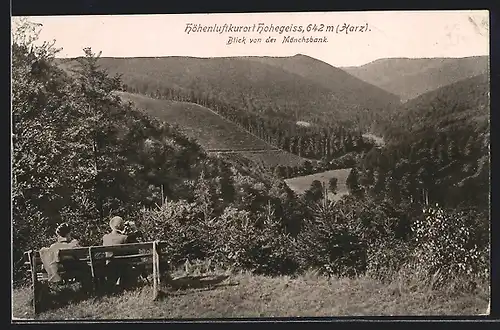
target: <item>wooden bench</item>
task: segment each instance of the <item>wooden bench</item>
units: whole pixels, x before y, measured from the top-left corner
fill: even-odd
[[[94,246],[65,249],[59,250],[59,257],[63,270],[59,273],[64,281],[79,281],[82,275],[82,269],[88,269],[94,290],[95,290],[98,278],[106,273],[106,261],[111,259],[116,260],[120,260],[128,265],[135,266],[142,266],[145,270],[153,275],[153,299],[155,300],[159,297],[160,291],[161,274],[168,269],[168,261],[161,256],[166,254],[162,249],[166,246],[166,242],[155,241],[153,242],[125,244],[109,246]],[[39,312],[41,299],[40,294],[40,284],[48,280],[48,275],[44,268],[41,260],[39,251],[30,250],[25,253],[26,260],[25,265],[29,266],[29,270],[31,277],[32,286],[33,304],[32,306],[35,314]],[[106,252],[112,252],[113,256],[106,256]]]

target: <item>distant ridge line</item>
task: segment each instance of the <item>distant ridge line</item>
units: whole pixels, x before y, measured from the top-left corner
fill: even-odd
[[[258,153],[271,152],[269,151],[276,152],[280,152],[284,150],[282,150],[277,148],[273,149],[263,149],[261,148],[259,149],[245,148],[241,149],[205,149],[206,152],[215,153],[232,153],[245,152]]]
[[[489,55],[472,55],[468,56],[448,57],[437,56],[439,57],[387,57],[379,58],[363,64],[356,65],[338,66],[338,68],[343,69],[349,69],[362,67],[367,65],[372,64],[386,60],[409,60],[413,61],[424,60],[457,60],[462,59],[481,58],[486,57],[484,58],[489,58]]]
[[[291,55],[274,56],[268,55],[253,55],[231,56],[205,56],[183,55],[169,55],[147,56],[101,56],[102,59],[150,59],[173,58],[205,59],[216,59],[251,58],[269,58],[278,59],[300,57],[305,57],[320,61],[330,65],[339,69],[345,69],[358,68],[367,65],[386,60],[446,60],[461,59],[485,57],[490,57],[490,54],[482,55],[475,55],[452,57],[441,56],[433,57],[381,57],[362,64],[352,65],[343,65],[337,64],[309,55],[298,53],[299,54]],[[75,57],[56,57],[57,60],[64,60],[68,61],[75,60],[83,56],[77,56]]]

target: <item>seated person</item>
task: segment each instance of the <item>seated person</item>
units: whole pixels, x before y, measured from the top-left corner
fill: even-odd
[[[107,282],[111,285],[118,283],[125,286],[129,285],[133,281],[134,277],[131,273],[132,269],[127,263],[119,259],[112,259],[113,256],[117,256],[118,254],[111,252],[106,252],[107,261],[106,262],[108,270]],[[127,228],[126,224],[122,218],[118,216],[114,216],[110,221],[111,232],[103,236],[103,245],[106,246],[133,243],[135,235],[127,235]],[[128,251],[129,255],[132,251]]]
[[[70,225],[63,223],[56,228],[57,241],[55,243],[51,244],[49,248],[42,248],[40,251],[40,257],[44,267],[47,272],[49,282],[56,283],[62,280],[60,273],[66,270],[60,261],[72,260],[72,257],[66,257],[61,260],[59,256],[59,250],[79,247],[79,243],[77,239],[72,238]],[[80,265],[72,265],[72,270],[80,274],[79,278],[84,289],[88,291],[90,283],[89,272],[88,267]]]
[[[80,246],[78,240],[74,239],[71,234],[71,229],[68,224],[64,223],[56,227],[57,242],[54,243],[48,248],[53,249],[58,249],[56,250],[67,248],[72,248]]]
[[[109,224],[111,228],[111,232],[103,236],[103,245],[106,246],[113,245],[124,244],[128,242],[128,236],[124,234],[125,223],[121,217],[116,216],[111,219]],[[113,252],[107,252],[107,256],[113,256]]]

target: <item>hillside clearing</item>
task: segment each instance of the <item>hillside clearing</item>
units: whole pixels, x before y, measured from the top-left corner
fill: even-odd
[[[189,137],[194,139],[205,149],[211,153],[237,153],[251,160],[270,166],[282,165],[287,166],[300,166],[305,159],[285,151],[278,149],[252,134],[248,132],[209,109],[193,103],[159,100],[142,95],[125,92],[118,92],[122,99],[133,102],[139,108],[153,116],[173,125],[177,125],[181,131]]]
[[[486,310],[488,303],[488,293],[483,290],[468,294],[451,295],[432,291],[412,292],[400,288],[396,283],[385,285],[366,277],[354,279],[331,279],[311,273],[294,278],[288,276],[274,277],[257,276],[246,273],[232,274],[228,279],[214,287],[168,291],[164,298],[155,302],[151,300],[151,293],[148,287],[111,296],[87,299],[43,312],[36,317],[40,320],[100,319],[135,319],[206,318],[336,316],[444,315],[478,315]],[[13,298],[13,316],[17,318],[31,318],[29,288],[14,289]]]
[[[348,169],[340,169],[327,171],[310,175],[303,176],[286,179],[285,181],[290,188],[297,194],[302,194],[309,189],[311,185],[314,180],[318,180],[328,186],[328,182],[332,177],[336,177],[338,179],[337,186],[337,194],[333,194],[329,192],[328,196],[330,200],[338,200],[343,196],[348,194],[348,190],[346,185],[346,181],[351,169],[347,168]]]
[[[125,100],[133,102],[139,108],[145,111],[151,115],[173,125],[177,125],[187,136],[193,138],[205,149],[231,150],[236,149],[275,149],[262,140],[245,131],[233,123],[223,118],[209,109],[193,103],[161,100],[150,98],[146,96],[124,92],[117,93]]]

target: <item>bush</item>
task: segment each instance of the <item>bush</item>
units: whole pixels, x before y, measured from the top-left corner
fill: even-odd
[[[182,263],[187,259],[205,259],[211,249],[211,244],[210,239],[211,233],[203,215],[203,209],[199,208],[198,205],[181,200],[182,201],[171,201],[167,202],[161,207],[149,210],[143,209],[141,213],[141,217],[137,225],[142,234],[145,241],[161,240],[166,242],[169,259],[174,265]]]
[[[207,216],[205,208],[200,204],[183,201],[171,201],[159,208],[151,210],[144,209],[138,227],[143,233],[144,240],[163,240],[167,242],[167,249],[170,261],[174,265],[178,265],[187,259],[194,260],[211,259],[212,264],[224,268],[242,269],[249,270],[259,274],[273,275],[293,273],[297,268],[291,248],[291,239],[284,231],[281,223],[270,209],[268,213],[240,210],[232,206],[226,207],[220,216]]]
[[[437,205],[423,209],[425,216],[422,220],[414,222],[413,227],[415,248],[412,261],[426,273],[428,278],[435,277],[435,286],[443,285],[447,281],[458,277],[471,279],[476,278],[484,278],[489,276],[489,246],[487,217],[474,210],[454,210],[446,211]]]
[[[31,249],[38,249],[51,243],[50,239],[53,234],[49,233],[47,229],[47,218],[42,215],[42,213],[34,210],[29,206],[18,211],[20,216],[12,218],[12,227],[13,233],[12,237],[13,255],[12,263],[13,273],[13,279],[16,285],[28,275],[22,267],[24,261],[23,256],[24,252]]]
[[[318,268],[321,272],[329,275],[342,276],[354,276],[364,272],[366,268],[366,247],[358,236],[349,230],[349,225],[346,218],[343,213],[330,204],[323,206],[318,205],[313,217],[304,221],[302,229],[297,238],[296,252],[298,261],[302,270],[313,268]]]
[[[287,274],[293,273],[297,267],[296,263],[293,259],[293,254],[291,248],[291,238],[283,232],[281,224],[274,216],[271,210],[268,214],[260,213],[253,214],[247,211],[239,210],[233,207],[227,207],[222,215],[214,224],[216,234],[213,236],[214,240],[213,258],[226,267],[250,270],[258,274],[272,275]]]
[[[390,238],[378,240],[368,248],[367,255],[367,274],[374,278],[384,281],[390,281],[409,260],[409,256],[411,255],[411,247],[409,243],[398,239]]]

